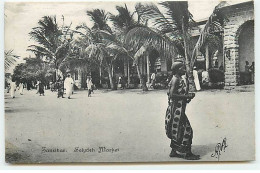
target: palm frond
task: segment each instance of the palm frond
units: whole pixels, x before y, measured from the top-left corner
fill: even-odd
[[[91,19],[94,23],[93,29],[106,30],[110,32],[112,32],[112,31],[108,24],[107,25],[108,17],[108,13],[107,13],[103,10],[99,9],[95,9],[91,11],[87,11],[87,15],[90,16]]]
[[[177,51],[175,43],[170,40],[169,38],[165,37],[157,32],[156,32],[149,28],[145,27],[137,27],[131,30],[130,30],[126,36],[125,41],[124,43],[126,47],[131,52],[135,52],[132,54],[134,54],[143,47],[143,48],[148,47],[150,48],[148,49],[156,49],[162,57],[163,58],[172,58],[176,57]]]
[[[174,22],[176,26],[180,31],[182,28],[182,23],[184,23],[186,28],[187,28],[190,21],[193,21],[192,16],[188,9],[188,1],[166,1],[158,3],[163,6],[167,11],[166,13],[172,21],[173,22]]]
[[[219,11],[219,9],[222,4],[223,3],[219,3],[215,8],[213,12],[208,19],[202,31],[201,32],[197,42],[193,50],[192,55],[192,60],[191,64],[193,67],[193,63],[194,65],[196,59],[196,55],[197,55],[199,51],[201,51],[203,52],[202,48],[203,48],[207,41],[207,39],[211,34],[211,33],[215,31],[213,30],[218,31],[223,31],[222,24],[223,26],[223,21],[225,18]]]
[[[151,3],[147,4],[137,3],[135,7],[135,8],[137,12],[140,17],[140,19],[144,21],[148,21],[149,20],[157,30],[159,30],[162,34],[176,30],[176,28],[175,21],[173,21],[169,18],[165,17],[164,15],[155,4]]]
[[[36,45],[32,45],[28,46],[27,52],[28,51],[30,51],[38,54],[44,56],[51,58],[54,56],[54,53],[50,51],[44,47]]]

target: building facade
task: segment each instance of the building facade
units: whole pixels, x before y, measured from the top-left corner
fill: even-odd
[[[230,6],[222,7],[221,11],[226,17],[228,19],[224,21],[224,37],[223,44],[224,54],[223,58],[225,66],[224,65],[225,73],[225,86],[227,89],[231,88],[231,89],[238,85],[243,84],[241,80],[244,72],[245,72],[245,62],[248,61],[250,65],[254,62],[254,5],[253,1],[249,1],[251,2],[247,2]]]

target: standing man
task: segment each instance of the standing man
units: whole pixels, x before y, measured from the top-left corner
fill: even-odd
[[[195,93],[189,93],[189,84],[187,78],[180,77],[186,73],[185,66],[182,62],[174,62],[172,65],[173,76],[169,84],[168,101],[168,107],[166,112],[165,123],[165,128],[167,137],[171,139],[171,143],[170,146],[172,150],[169,157],[174,157],[183,158],[189,160],[200,160],[200,155],[194,155],[191,151],[191,147],[193,135],[193,131],[187,116],[185,112],[187,103],[188,103],[195,97]]]
[[[38,86],[39,90],[38,91],[41,97],[42,94],[44,97],[44,85],[42,81],[39,81]]]
[[[151,78],[151,86],[153,86],[153,88],[155,84],[156,74],[154,73],[152,73]]]
[[[11,98],[15,98],[15,97],[16,83],[14,79],[12,79],[12,82],[10,84],[10,92]]]
[[[92,87],[93,84],[90,76],[87,81],[88,95],[88,97],[91,97]]]
[[[70,98],[70,97],[72,94],[74,82],[73,79],[72,79],[70,74],[67,74],[67,77],[64,82],[64,88],[66,88],[66,95],[68,98],[69,100]]]
[[[20,95],[24,95],[23,94],[24,85],[22,81],[19,85],[19,91]]]

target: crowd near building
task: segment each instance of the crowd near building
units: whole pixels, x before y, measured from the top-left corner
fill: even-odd
[[[202,71],[219,70],[219,73],[223,75],[217,82],[227,89],[234,88],[235,86],[255,83],[253,76],[254,70],[254,5],[252,1],[242,3],[233,5],[229,5],[226,3],[221,4],[220,11],[225,17],[222,29],[216,29],[213,34],[219,38],[222,49],[216,50],[212,53],[209,47],[206,47],[206,51],[203,53],[198,53],[196,56],[196,64],[200,80],[202,83]],[[167,59],[159,54],[159,53],[156,49],[152,49],[147,57],[143,58],[139,64],[141,72],[145,76],[147,84],[151,83],[151,75],[156,72],[156,82],[158,86],[165,87],[167,84],[167,80],[171,73],[171,63],[179,57],[175,57],[172,59]],[[119,77],[123,77],[128,85],[129,88],[140,87],[136,69],[133,65],[133,61],[126,58],[125,59],[116,61],[113,71],[116,81],[118,82]],[[89,74],[85,74],[80,68],[72,74],[77,88],[84,88],[86,79]],[[109,87],[108,77],[105,73],[100,76],[97,72],[93,72],[91,75],[96,85],[106,88]],[[194,46],[204,25],[205,25],[208,19],[204,19],[197,21],[197,25],[191,32],[192,37],[191,40]],[[246,68],[247,62],[251,70]],[[214,79],[209,84],[214,83]],[[189,53],[192,54],[192,49]]]

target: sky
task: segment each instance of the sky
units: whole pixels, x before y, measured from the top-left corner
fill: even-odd
[[[134,12],[134,7],[137,1],[118,1],[88,2],[90,1],[82,2],[62,2],[58,2],[57,0],[50,2],[6,2],[5,4],[4,11],[5,15],[4,20],[5,24],[4,28],[5,36],[5,50],[13,49],[15,54],[21,56],[21,58],[18,63],[22,62],[22,59],[33,54],[30,52],[26,51],[29,45],[36,44],[30,37],[28,33],[32,30],[32,28],[37,26],[37,22],[44,16],[47,15],[56,16],[58,24],[62,26],[62,14],[65,19],[63,24],[68,25],[72,22],[72,28],[74,28],[78,25],[85,22],[88,26],[92,26],[92,23],[86,13],[87,10],[91,10],[97,8],[103,9],[114,14],[118,14],[114,7],[117,5],[123,5],[126,3],[130,11]],[[216,5],[220,3],[220,0],[189,0],[189,9],[193,16],[195,20],[204,19],[209,17]],[[243,2],[249,0],[235,0],[231,1],[227,1],[230,5]]]

